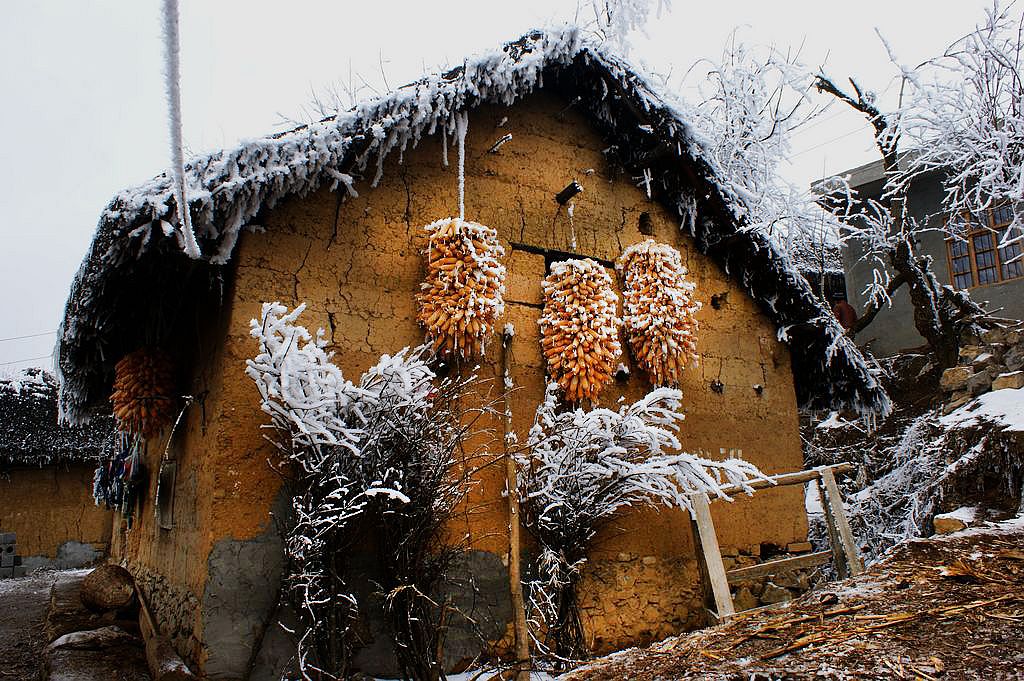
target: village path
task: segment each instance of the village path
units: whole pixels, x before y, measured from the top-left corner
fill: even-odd
[[[55,577],[53,572],[37,572],[26,577],[0,580],[0,681],[34,681],[40,678],[42,654],[45,643],[43,626]]]

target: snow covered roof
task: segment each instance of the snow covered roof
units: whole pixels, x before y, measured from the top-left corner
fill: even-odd
[[[42,465],[61,462],[82,462],[97,459],[107,444],[112,434],[112,418],[94,418],[89,424],[77,426],[57,425],[57,381],[52,374],[36,367],[23,370],[11,378],[0,379],[0,470],[15,465]]]
[[[422,137],[455,130],[456,114],[483,104],[510,105],[541,87],[565,95],[609,143],[608,158],[635,175],[649,177],[651,196],[679,214],[682,225],[699,245],[760,302],[792,346],[798,396],[803,404],[887,412],[889,401],[860,354],[787,257],[763,234],[744,227],[742,199],[716,172],[695,131],[676,108],[657,95],[653,85],[622,59],[583,39],[578,29],[571,29],[536,31],[442,74],[434,74],[321,121],[193,159],[185,168],[190,215],[203,255],[196,261],[184,255],[170,176],[167,172],[116,195],[101,215],[95,237],[71,289],[57,345],[61,417],[76,423],[107,404],[113,364],[166,324],[173,310],[189,303],[189,298],[218,301],[239,233],[285,197],[306,195],[324,186],[352,188],[357,179],[380,180],[386,155],[415,146]]]

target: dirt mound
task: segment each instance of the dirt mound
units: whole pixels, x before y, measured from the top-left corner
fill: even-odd
[[[623,679],[667,680],[704,679],[711,681],[761,679],[866,679],[889,678],[927,679],[1024,679],[1024,515],[1013,520],[937,539],[909,541],[896,547],[888,557],[857,578],[833,584],[795,600],[785,607],[741,613],[730,623],[658,643],[647,649],[626,651],[595,662],[565,677],[566,681],[607,681]]]

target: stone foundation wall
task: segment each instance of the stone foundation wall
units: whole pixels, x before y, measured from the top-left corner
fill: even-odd
[[[174,584],[160,573],[136,563],[128,563],[124,566],[132,573],[138,588],[146,599],[162,632],[170,638],[175,648],[188,664],[195,665],[200,647],[200,642],[194,629],[195,615],[199,608],[200,602],[196,595],[189,590]]]

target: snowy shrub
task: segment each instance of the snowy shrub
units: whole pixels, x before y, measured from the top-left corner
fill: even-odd
[[[684,416],[679,412],[680,390],[659,387],[640,400],[619,409],[570,410],[558,413],[558,384],[551,383],[539,408],[527,442],[528,454],[517,455],[523,523],[539,543],[540,553],[535,580],[530,585],[530,615],[539,650],[559,666],[586,654],[576,592],[588,551],[599,530],[626,508],[642,507],[690,508],[690,493],[703,493],[728,499],[721,487],[732,482],[744,486],[750,479],[763,477],[754,465],[740,460],[713,461],[679,451],[680,445],[675,433]]]
[[[431,598],[456,550],[440,544],[440,531],[465,493],[466,480],[453,473],[454,456],[470,427],[462,425],[453,405],[469,381],[445,380],[436,385],[425,347],[384,356],[363,375],[358,386],[346,380],[326,349],[321,330],[315,337],[295,323],[304,305],[290,312],[278,302],[264,305],[261,319],[252,321],[251,333],[259,341],[260,353],[246,365],[260,392],[263,410],[270,416],[274,443],[292,465],[294,524],[285,537],[289,566],[285,587],[299,618],[297,666],[303,678],[345,678],[356,638],[353,629],[360,607],[348,582],[345,559],[366,526],[372,526],[377,539],[386,610],[391,621],[397,659],[408,679],[435,680],[441,675],[436,656],[441,639],[438,608]]]

